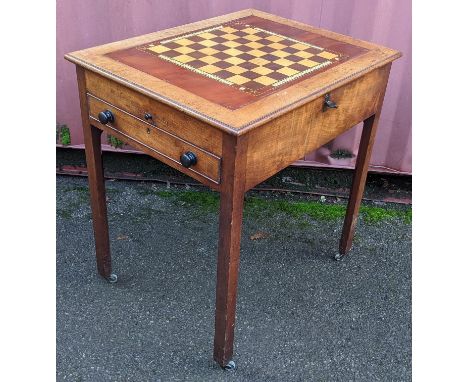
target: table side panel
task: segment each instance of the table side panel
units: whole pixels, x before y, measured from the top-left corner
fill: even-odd
[[[320,147],[352,127],[375,113],[379,106],[379,101],[385,90],[390,64],[373,71],[349,83],[330,92],[331,99],[338,104],[338,109],[330,109],[323,111],[324,97],[312,101],[275,119],[268,123],[249,132],[249,147],[247,161],[247,170],[246,191],[270,177],[308,153]]]
[[[169,106],[143,95],[133,90],[90,71],[86,71],[86,76],[87,92],[133,115],[138,118],[143,119],[146,112],[152,114],[154,123],[160,128],[218,156],[221,156],[222,146],[222,132],[192,117]]]
[[[153,125],[138,119],[126,112],[93,96],[88,94],[89,115],[90,123],[116,136],[123,141],[139,148],[150,155],[165,163],[213,188],[213,183],[218,185],[220,181],[220,166],[221,158],[173,135]],[[197,157],[197,163],[188,169],[182,166],[179,159],[181,155],[188,151],[193,152]],[[98,121],[98,113],[104,110],[110,110],[114,116],[114,122],[103,125]]]

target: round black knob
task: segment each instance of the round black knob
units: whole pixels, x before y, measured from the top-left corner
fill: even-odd
[[[99,121],[103,124],[106,124],[110,122],[114,122],[114,117],[113,113],[109,110],[104,110],[99,113],[98,116]]]
[[[145,120],[152,120],[153,118],[152,114],[150,113],[145,113],[144,116]]]
[[[185,167],[188,168],[197,163],[197,159],[196,155],[192,152],[189,151],[181,155],[180,160],[181,164]]]

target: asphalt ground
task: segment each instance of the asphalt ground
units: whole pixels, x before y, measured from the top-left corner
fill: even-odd
[[[91,216],[86,178],[57,176],[57,381],[411,381],[411,224],[399,216],[367,221],[361,216],[353,249],[348,257],[339,262],[334,261],[343,220],[288,213],[278,208],[261,213],[246,209],[243,229],[235,339],[236,371],[223,371],[212,360],[218,213],[208,205],[177,196],[193,191],[149,183],[106,181],[114,271],[119,277],[117,284],[110,284],[98,277],[95,267]],[[294,202],[286,195],[280,195],[285,203]],[[384,209],[393,209],[388,205],[379,206]]]

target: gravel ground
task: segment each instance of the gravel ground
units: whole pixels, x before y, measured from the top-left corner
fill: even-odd
[[[107,182],[110,231],[114,270],[120,278],[116,284],[109,284],[97,276],[95,268],[91,218],[86,178],[57,177],[57,381],[411,381],[411,226],[397,217],[374,223],[359,222],[355,244],[350,256],[339,262],[333,260],[341,230],[342,220],[323,221],[293,218],[279,212],[265,218],[247,215],[244,220],[238,298],[235,346],[236,371],[223,371],[212,361],[217,235],[217,214],[159,196],[154,192],[163,187],[148,183],[124,182]],[[260,231],[267,234],[257,240],[252,240],[251,236]]]

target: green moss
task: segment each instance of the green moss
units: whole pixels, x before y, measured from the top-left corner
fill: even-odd
[[[59,125],[58,129],[59,141],[61,144],[66,146],[71,144],[71,138],[70,131],[67,125]]]
[[[283,213],[294,218],[309,217],[316,220],[323,221],[331,221],[344,218],[346,211],[346,205],[340,204],[331,204],[315,201],[295,201],[272,199],[268,199],[256,197],[246,197],[244,213],[255,218],[272,216],[278,213]],[[219,198],[218,194],[209,192],[187,191],[173,191],[166,190],[154,192],[158,196],[172,199],[175,203],[194,206],[205,212],[214,212],[218,211],[219,205]],[[388,207],[388,208],[369,206],[361,206],[360,212],[366,222],[370,224],[389,219],[396,218],[403,219],[406,223],[410,224],[412,215],[411,209],[405,209]],[[301,224],[306,225],[306,221],[301,220]]]
[[[108,143],[113,147],[118,148],[122,148],[124,144],[124,142],[117,138],[109,134],[107,135],[108,139]]]
[[[346,159],[351,158],[353,157],[353,153],[346,149],[338,149],[336,150],[330,154],[330,158],[331,157],[335,159]]]

